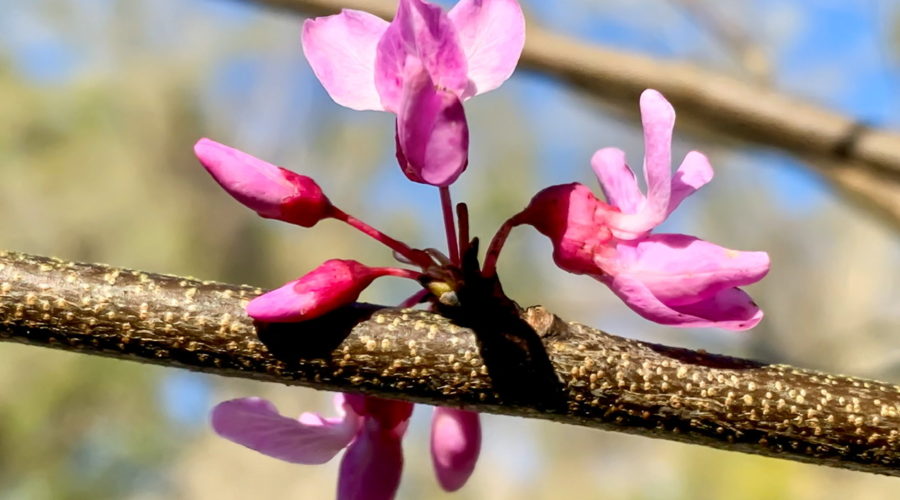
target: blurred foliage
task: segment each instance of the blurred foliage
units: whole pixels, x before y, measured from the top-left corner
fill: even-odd
[[[408,183],[393,163],[391,118],[385,114],[349,112],[330,102],[301,59],[296,19],[224,1],[41,0],[25,3],[0,2],[6,21],[0,23],[0,166],[0,248],[269,287],[294,278],[328,257],[352,257],[374,264],[390,263],[390,255],[376,244],[330,221],[306,231],[257,218],[224,195],[195,162],[190,146],[205,135],[315,177],[335,202],[400,238],[426,246],[441,246],[436,192]],[[752,290],[769,317],[751,333],[676,331],[642,323],[594,280],[553,269],[547,243],[529,230],[516,230],[499,265],[508,292],[524,304],[543,303],[566,318],[656,341],[891,380],[900,379],[900,358],[897,354],[898,237],[830,195],[814,177],[801,179],[813,199],[800,207],[785,205],[783,179],[770,154],[723,147],[677,133],[679,153],[695,147],[711,154],[718,178],[682,208],[668,230],[695,234],[733,248],[769,250],[775,262],[770,276]],[[321,467],[302,467],[275,461],[216,438],[205,425],[205,412],[215,400],[248,395],[267,396],[289,415],[312,409],[330,412],[330,396],[313,391],[196,375],[186,379],[171,370],[0,343],[0,499],[32,499],[329,497],[334,489],[337,461]],[[470,483],[453,498],[770,499],[890,498],[897,480],[535,421],[487,416],[483,459]],[[485,237],[544,184],[577,180],[595,186],[587,161],[595,148],[619,144],[636,164],[642,147],[636,129],[541,77],[523,75],[468,105],[472,142],[471,167],[453,193],[470,204],[474,234]],[[648,3],[571,1],[572,8],[552,11],[538,1],[527,4],[549,24],[584,26],[588,17],[642,32],[645,40],[682,37],[678,1],[650,16],[633,16]],[[418,408],[406,442],[407,463],[400,498],[426,498],[439,495],[427,452],[428,408]],[[402,300],[412,289],[389,280],[367,292],[366,299],[386,303]],[[734,59],[711,45],[709,53],[690,45],[685,54],[735,72]],[[778,22],[764,29],[783,44],[792,23]],[[63,49],[61,61],[28,47]],[[758,13],[747,4],[739,10],[750,20]],[[761,54],[776,53],[778,46],[762,46]]]

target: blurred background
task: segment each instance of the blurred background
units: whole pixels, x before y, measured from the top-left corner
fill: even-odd
[[[271,288],[300,275],[327,258],[354,258],[370,264],[391,264],[389,252],[334,221],[306,230],[258,218],[220,191],[193,158],[192,143],[205,135],[315,178],[337,205],[416,246],[444,246],[436,189],[408,182],[393,161],[393,118],[386,113],[352,112],[330,101],[299,51],[299,17],[230,0],[0,0],[0,248]],[[662,230],[694,234],[733,249],[770,251],[774,265],[768,278],[749,289],[768,315],[760,326],[748,333],[667,329],[642,321],[591,278],[569,275],[552,266],[549,244],[530,229],[515,230],[499,264],[508,294],[523,305],[541,303],[562,316],[625,336],[900,383],[900,242],[894,229],[841,198],[803,164],[776,151],[730,144],[676,127],[677,158],[694,148],[710,154],[717,178],[682,206]],[[255,395],[272,399],[285,414],[331,410],[329,393],[230,379],[10,344],[0,344],[0,499],[158,499],[327,498],[333,495],[338,459],[324,466],[298,466],[276,461],[216,437],[207,425],[207,413],[218,400]],[[532,22],[611,47],[685,61],[784,90],[881,127],[900,128],[900,6],[894,1],[770,0],[718,3],[711,0],[523,0]],[[485,415],[483,456],[471,481],[452,499],[533,499],[570,498],[637,499],[893,499],[900,483],[893,479],[537,421]],[[588,161],[595,149],[613,145],[626,149],[631,165],[641,164],[641,136],[635,124],[542,75],[519,71],[504,87],[467,103],[472,143],[470,167],[453,190],[456,200],[469,202],[474,233],[488,239],[499,224],[547,184],[577,181],[596,187]],[[407,463],[398,499],[444,498],[431,472],[427,436],[431,408],[419,406],[404,444]],[[408,284],[383,280],[366,292],[363,300],[391,304],[413,292]]]

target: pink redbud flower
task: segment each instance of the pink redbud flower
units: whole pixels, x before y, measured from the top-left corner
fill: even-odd
[[[255,298],[247,305],[246,312],[254,319],[267,322],[295,322],[309,320],[355,301],[363,290],[376,278],[389,275],[413,279],[417,279],[421,274],[410,270],[387,267],[369,267],[353,260],[330,259],[300,278]]]
[[[338,500],[388,500],[394,497],[399,485],[403,462],[401,441],[413,409],[413,404],[409,403],[351,394],[337,394],[334,399],[339,418],[324,418],[317,414],[304,413],[297,419],[281,416],[272,402],[259,398],[244,398],[222,402],[214,408],[211,418],[214,430],[222,437],[280,460],[302,464],[321,464],[330,460],[342,449],[346,448],[341,464],[337,496]]]
[[[598,200],[586,186],[577,183],[553,186],[538,193],[524,211],[512,219],[512,224],[530,224],[552,240],[554,261],[562,269],[579,274],[587,274],[604,283],[631,308],[646,318],[659,323],[682,327],[717,327],[741,331],[755,326],[764,315],[747,293],[737,287],[753,283],[766,276],[770,265],[768,253],[735,251],[684,234],[650,234],[685,198],[711,180],[713,172],[706,157],[697,151],[688,154],[673,177],[671,173],[671,140],[675,117],[674,109],[658,91],[646,90],[640,99],[645,145],[644,171],[647,188],[646,197],[641,191],[632,171],[626,164],[622,150],[610,148],[599,150],[592,159],[593,168],[599,179],[608,203]]]
[[[515,0],[462,0],[448,12],[424,0],[400,0],[395,18],[390,23],[363,11],[345,10],[336,15],[312,19],[304,23],[302,37],[303,50],[313,70],[329,94],[337,103],[354,109],[388,111],[397,115],[397,155],[405,174],[413,181],[440,186],[449,186],[467,167],[468,130],[461,102],[475,95],[497,88],[510,76],[516,65],[524,44],[525,25],[521,8]]]
[[[194,149],[197,158],[212,176],[231,196],[263,217],[276,219],[306,227],[311,227],[324,218],[331,216],[332,205],[314,180],[256,158],[248,154],[204,137],[196,143]]]
[[[480,452],[481,438],[481,427],[478,413],[454,408],[442,407],[436,407],[432,418],[431,435],[431,451],[433,465],[439,482],[443,489],[450,492],[458,490],[464,485],[474,470]]]

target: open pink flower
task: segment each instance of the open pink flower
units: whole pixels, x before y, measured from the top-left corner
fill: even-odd
[[[353,109],[389,111],[397,115],[397,156],[406,175],[413,181],[440,186],[450,185],[467,166],[468,130],[461,102],[470,97],[496,88],[512,74],[524,45],[524,16],[516,0],[462,0],[448,12],[424,0],[400,0],[395,18],[390,23],[366,12],[346,9],[339,14],[305,21],[302,33],[303,50],[315,73],[331,97],[338,103]]]
[[[340,450],[347,448],[341,463],[337,499],[342,500],[376,500],[393,498],[399,485],[403,463],[401,442],[414,406],[410,403],[352,394],[336,394],[334,401],[339,417],[326,419],[315,413],[304,413],[297,419],[281,416],[272,402],[259,398],[242,398],[219,403],[211,414],[212,427],[220,436],[274,458],[297,464],[321,464],[331,460]],[[441,484],[447,491],[458,490],[472,472],[480,445],[480,430],[477,424],[477,414],[461,410],[440,407],[435,409],[432,443],[432,454]]]
[[[671,172],[671,140],[675,116],[674,110],[661,94],[653,90],[646,90],[640,100],[645,143],[644,171],[648,194],[642,193],[632,171],[626,164],[622,150],[610,148],[599,150],[591,161],[609,203],[598,200],[586,186],[577,183],[550,187],[538,193],[527,208],[511,220],[511,224],[530,224],[551,239],[554,249],[554,260],[559,267],[570,272],[590,275],[607,285],[631,308],[646,318],[664,324],[683,327],[718,327],[735,330],[750,329],[762,319],[763,313],[747,294],[737,287],[753,283],[765,276],[769,269],[769,258],[765,252],[744,252],[727,249],[691,236],[679,234],[650,234],[685,198],[711,180],[714,173],[705,156],[697,152],[690,152],[672,177]]]
[[[355,301],[363,290],[371,284],[374,279],[383,276],[395,276],[416,279],[422,274],[409,270],[390,267],[368,267],[354,260],[330,259],[300,278],[253,299],[246,308],[248,315],[257,320],[269,322],[295,322],[309,320]]]
[[[323,418],[317,414],[305,413],[296,419],[281,416],[271,402],[258,398],[242,398],[221,403],[214,408],[211,419],[214,430],[221,436],[234,442],[281,460],[302,464],[320,464],[329,461],[342,449],[347,448],[341,463],[337,499],[342,500],[388,500],[393,498],[399,485],[403,462],[401,442],[414,406],[410,403],[350,394],[338,394],[335,398],[335,406],[339,414],[338,418]]]

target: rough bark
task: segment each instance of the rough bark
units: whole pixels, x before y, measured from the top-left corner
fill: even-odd
[[[10,341],[219,374],[337,391],[360,392],[384,397],[555,421],[880,474],[900,475],[900,387],[887,383],[762,363],[626,339],[556,317],[538,306],[511,317],[489,308],[447,316],[423,311],[357,304],[314,321],[287,325],[255,325],[243,312],[244,305],[261,289],[217,283],[0,251],[0,339]]]

